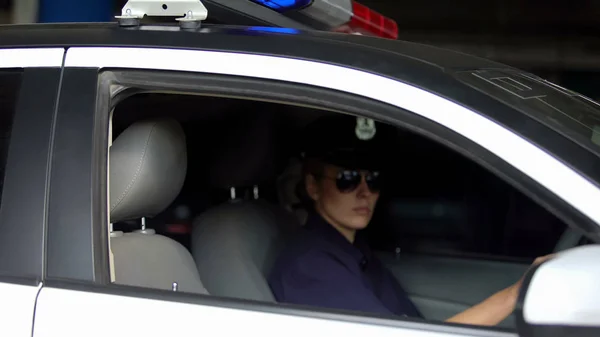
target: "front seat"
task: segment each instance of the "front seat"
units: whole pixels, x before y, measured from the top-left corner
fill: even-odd
[[[154,119],[135,123],[127,128],[113,143],[110,149],[110,223],[139,219],[142,223],[146,217],[153,217],[168,207],[180,192],[186,175],[187,167],[187,159],[185,135],[181,127],[176,121],[169,119]],[[151,229],[143,229],[129,233],[114,230],[111,234],[110,243],[114,259],[114,269],[115,283],[149,288],[206,294],[191,254],[179,243],[169,238],[157,234]]]
[[[230,128],[219,143],[224,145],[215,159],[211,163],[209,179],[215,188],[228,189],[232,188],[238,193],[228,201],[204,212],[194,220],[191,239],[192,253],[204,284],[211,295],[261,301],[274,302],[275,300],[267,281],[267,277],[286,237],[299,226],[293,214],[260,198],[260,185],[275,182],[275,157],[273,129],[266,117],[253,115],[251,120],[239,123],[243,128]]]

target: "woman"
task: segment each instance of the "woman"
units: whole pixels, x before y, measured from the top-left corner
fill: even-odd
[[[372,124],[356,123],[355,119],[347,117],[328,117],[318,121],[308,128],[304,161],[305,191],[312,205],[312,210],[304,229],[279,257],[269,278],[270,286],[278,302],[308,305],[346,310],[412,317],[422,317],[398,282],[371,253],[368,246],[355,234],[369,225],[378,200],[381,185],[379,170],[383,165],[378,154],[385,147],[385,135]],[[449,322],[478,325],[495,325],[502,321],[513,311],[521,283],[521,281],[494,294],[480,303],[448,319]],[[549,257],[538,258],[534,263],[539,263]]]

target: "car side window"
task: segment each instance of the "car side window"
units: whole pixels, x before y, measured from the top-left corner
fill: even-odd
[[[397,187],[383,196],[374,223],[369,233],[373,245],[377,250],[465,257],[483,256],[494,259],[532,259],[552,251],[567,227],[562,221],[516,189],[476,163],[431,141],[408,134],[395,148],[401,160],[390,170],[395,173],[388,176],[391,180],[390,184]]]
[[[0,71],[0,202],[2,199],[2,194],[7,156],[11,135],[13,120],[20,87],[21,79],[22,75],[20,71]]]

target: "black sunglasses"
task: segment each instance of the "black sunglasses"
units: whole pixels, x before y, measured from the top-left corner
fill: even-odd
[[[340,170],[335,178],[336,186],[340,192],[345,193],[350,193],[356,190],[361,183],[363,178],[363,173],[358,170]],[[381,188],[380,180],[381,182],[380,173],[377,171],[366,171],[364,174],[365,181],[371,193],[378,193]]]

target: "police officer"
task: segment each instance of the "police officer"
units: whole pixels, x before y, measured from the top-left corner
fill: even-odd
[[[376,206],[382,183],[381,169],[384,165],[380,151],[384,149],[389,130],[366,119],[357,119],[347,116],[323,117],[306,129],[304,161],[304,190],[311,205],[311,213],[303,230],[279,257],[269,278],[269,284],[278,302],[298,304],[387,315],[396,315],[420,318],[421,314],[398,282],[372,254],[365,242],[355,234],[369,224]],[[483,325],[497,325],[513,311],[521,281],[496,293],[482,302],[446,320],[457,323]],[[536,264],[549,256],[537,259]]]

